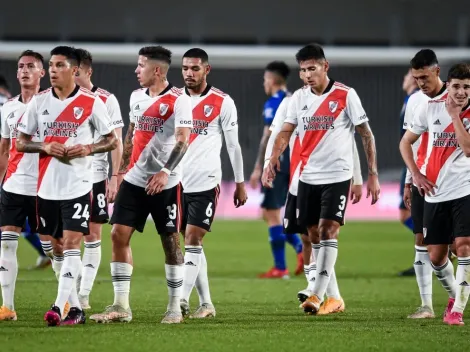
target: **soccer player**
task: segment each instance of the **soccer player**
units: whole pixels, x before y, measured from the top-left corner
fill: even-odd
[[[450,325],[463,325],[463,312],[466,306],[470,291],[470,219],[468,215],[470,208],[470,184],[467,179],[470,172],[470,65],[462,63],[451,66],[446,81],[448,93],[446,98],[431,100],[420,105],[407,132],[402,139],[400,145],[401,154],[413,177],[413,181],[421,194],[425,196],[423,228],[424,239],[435,274],[449,295],[448,305],[445,311],[443,321]],[[413,154],[412,145],[425,131],[429,131],[424,165],[419,168]],[[458,264],[455,279],[452,265],[448,257],[448,249],[455,237]]]
[[[9,85],[6,79],[3,75],[0,75],[0,107],[10,99],[11,99],[11,94],[9,90]]]
[[[54,239],[54,254],[63,250],[64,261],[60,272],[57,299],[44,318],[49,326],[84,324],[85,316],[81,308],[76,289],[76,280],[81,269],[80,248],[82,237],[89,233],[89,211],[91,203],[92,179],[93,175],[92,164],[93,154],[110,151],[117,146],[117,140],[104,104],[101,99],[89,91],[75,84],[74,79],[79,66],[79,58],[74,48],[66,46],[59,46],[50,51],[49,74],[52,87],[34,96],[29,103],[18,127],[19,134],[16,143],[17,151],[27,153],[39,153],[39,170],[37,200],[37,217],[39,221],[38,232],[42,235],[51,235]],[[61,318],[67,299],[72,307],[63,322]],[[105,138],[94,144],[94,136],[96,132]],[[38,132],[40,141],[31,140]]]
[[[93,195],[90,218],[90,234],[84,237],[84,250],[82,262],[83,266],[79,280],[79,299],[83,310],[90,309],[89,298],[101,261],[101,242],[102,224],[109,222],[108,203],[113,203],[117,192],[117,177],[122,155],[122,127],[124,126],[119,104],[115,95],[105,90],[94,85],[91,81],[91,77],[93,73],[92,64],[92,55],[86,49],[76,49],[80,59],[80,66],[75,79],[76,84],[89,90],[97,95],[105,104],[118,140],[118,147],[111,151],[111,176],[108,183],[109,166],[107,153],[95,154],[93,157]],[[94,142],[100,141],[101,136],[97,135]]]
[[[424,243],[423,226],[424,206],[424,199],[420,194],[420,192],[414,183],[408,170],[405,182],[404,195],[404,202],[407,207],[411,209],[411,214],[413,222],[413,231],[415,235],[415,250],[414,269],[421,298],[421,305],[415,312],[407,317],[414,319],[434,318],[434,314],[432,300],[432,268],[426,246]],[[420,90],[411,96],[408,100],[405,112],[403,127],[405,129],[410,128],[420,105],[425,104],[431,99],[438,99],[445,98],[447,94],[446,85],[439,77],[440,69],[436,55],[431,49],[422,49],[411,59],[411,73],[417,83]],[[413,148],[415,160],[419,168],[423,166],[427,148],[428,133],[424,132],[415,144],[413,144]]]
[[[191,100],[182,89],[177,89],[167,81],[167,75],[171,62],[171,52],[159,45],[140,48],[136,72],[138,81],[143,88],[133,92],[130,99],[130,123],[124,143],[124,148],[120,171],[126,173],[117,194],[111,221],[112,255],[111,272],[114,289],[114,303],[102,313],[93,315],[89,318],[98,322],[127,322],[132,320],[132,314],[129,304],[130,281],[133,268],[130,240],[134,231],[143,232],[148,215],[152,216],[165,253],[165,269],[169,298],[169,303],[162,323],[181,323],[183,319],[180,307],[183,283],[184,268],[179,236],[182,217],[181,208],[181,188],[180,184],[182,172],[179,164],[188,147],[192,123],[192,115]]]
[[[376,203],[379,197],[380,189],[378,178],[375,143],[373,135],[368,123],[368,118],[354,89],[332,80],[327,75],[329,64],[325,57],[323,49],[319,44],[309,44],[298,51],[296,59],[308,85],[296,91],[290,101],[286,119],[277,137],[268,166],[269,179],[274,179],[280,156],[287,146],[297,125],[301,147],[300,156],[301,161],[296,209],[297,221],[301,227],[306,228],[311,239],[318,233],[320,237],[320,247],[317,260],[317,268],[312,295],[303,303],[304,311],[313,314],[318,313],[337,258],[338,250],[338,235],[340,226],[344,224],[344,218],[353,172],[353,161],[354,129],[361,135],[368,163],[367,197],[372,196],[372,204]]]
[[[21,89],[21,94],[7,101],[3,106],[1,112],[0,170],[0,177],[3,181],[1,192],[0,213],[0,224],[2,232],[0,262],[0,281],[2,292],[3,304],[0,310],[0,320],[17,320],[17,314],[14,307],[14,301],[15,287],[18,270],[17,253],[19,235],[27,220],[30,229],[36,229],[36,199],[38,175],[38,155],[26,154],[16,151],[17,126],[21,121],[27,105],[34,95],[40,91],[40,80],[45,74],[42,55],[30,50],[21,53],[18,60],[17,76]],[[35,135],[34,140],[38,140]],[[49,258],[45,257],[49,263]]]
[[[217,314],[210,295],[207,271],[207,263],[202,245],[205,234],[210,231],[217,207],[222,172],[220,155],[222,144],[221,136],[223,132],[229,156],[233,169],[236,187],[233,197],[235,207],[239,207],[245,204],[247,197],[244,183],[243,162],[242,152],[238,140],[238,121],[236,107],[233,98],[207,83],[207,76],[211,70],[208,55],[205,51],[199,48],[192,48],[183,55],[182,72],[185,85],[185,94],[191,97],[193,112],[193,127],[190,138],[190,146],[184,160],[182,184],[183,188],[183,222],[182,231],[184,232],[185,246],[183,289],[181,308],[183,315],[190,315],[189,300],[191,292],[195,285],[198,291],[200,304],[196,311],[192,314],[190,318],[200,318],[213,317]]]
[[[292,245],[297,254],[297,266],[295,272],[296,275],[302,273],[303,266],[302,247],[302,243],[297,234],[284,234],[280,211],[285,203],[288,190],[289,180],[289,151],[287,150],[281,155],[281,169],[276,178],[272,188],[261,187],[264,197],[261,205],[263,217],[269,228],[269,239],[274,262],[274,266],[265,273],[260,275],[261,278],[289,278],[288,271],[286,266],[285,253],[285,243],[286,241]],[[264,128],[258,154],[254,168],[250,178],[250,183],[253,188],[257,188],[259,184],[262,172],[267,142],[271,133],[269,129],[278,108],[281,103],[286,96],[290,95],[287,90],[287,81],[290,71],[289,67],[283,62],[277,61],[267,64],[264,74],[264,86],[265,92],[269,97],[264,106]]]

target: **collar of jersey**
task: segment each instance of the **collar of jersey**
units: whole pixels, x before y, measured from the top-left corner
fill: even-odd
[[[209,92],[212,87],[211,85],[207,84],[207,85],[203,92],[199,95],[200,97],[204,96]],[[188,89],[187,88],[186,86],[185,88],[185,92],[188,96],[192,96],[191,95]]]
[[[170,82],[167,87],[161,92],[157,95],[160,96],[161,96],[165,94],[172,88],[173,88],[173,86]],[[149,88],[147,88],[145,92],[146,95],[150,96],[149,92]]]
[[[76,95],[78,92],[80,88],[81,87],[77,85],[76,84],[74,89],[66,99],[70,98]],[[59,98],[55,92],[54,88],[51,88],[52,94],[55,98],[59,99]]]
[[[332,88],[335,82],[333,79],[330,79],[330,81],[326,88],[325,89],[322,93],[321,95],[323,95],[329,92]],[[312,94],[316,95],[311,88],[310,89],[310,90]]]

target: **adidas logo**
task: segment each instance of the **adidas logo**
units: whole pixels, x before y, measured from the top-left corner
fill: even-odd
[[[9,270],[3,267],[5,266],[1,266],[0,268],[0,272],[1,271],[5,272]]]
[[[202,222],[205,224],[210,225],[210,221],[211,220],[207,219]]]
[[[70,278],[73,279],[73,277],[71,273],[69,272],[65,273],[62,277],[66,278]]]
[[[467,281],[462,281],[464,282],[460,283],[460,286],[470,286]]]
[[[8,115],[7,119],[9,119],[14,118],[15,114],[16,113],[12,112]]]
[[[194,266],[196,266],[193,262],[189,261],[190,262],[186,262],[185,265]]]
[[[304,111],[308,110],[308,108],[306,104],[302,109],[302,111]]]
[[[326,270],[325,270],[321,272],[320,273],[319,275],[323,276],[327,276],[328,277],[329,276]]]
[[[86,267],[94,269],[95,268],[92,264],[88,264],[84,267]]]
[[[140,108],[138,103],[134,108],[134,110],[139,110]]]
[[[438,119],[432,124],[435,125],[441,125],[441,123],[439,119]]]
[[[101,209],[99,213],[99,215],[105,215],[106,213],[107,212],[103,209]]]
[[[174,223],[170,220],[166,225],[168,227],[174,227]]]
[[[88,228],[88,225],[86,221],[85,220],[82,224],[81,222],[81,226],[87,228]]]
[[[336,213],[336,216],[342,218],[342,212],[340,211]]]
[[[308,281],[312,282],[315,282],[315,277],[313,277],[313,278]]]
[[[426,265],[424,263],[419,260],[415,262],[414,265]]]
[[[49,113],[47,109],[43,111],[42,114],[43,115],[49,115]]]

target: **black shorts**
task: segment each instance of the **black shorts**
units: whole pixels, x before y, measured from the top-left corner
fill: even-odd
[[[0,226],[13,226],[23,228],[25,223],[27,217],[31,231],[35,233],[37,228],[36,215],[36,196],[29,196],[8,192],[2,188],[1,192],[0,209]]]
[[[160,193],[152,196],[147,195],[145,188],[136,186],[124,180],[121,185],[117,194],[110,223],[128,226],[134,228],[139,232],[143,232],[149,214],[151,215],[158,233],[161,235],[169,233],[176,233],[180,232],[182,211],[181,206],[181,187],[179,184],[172,188],[164,190]]]
[[[107,184],[107,180],[102,180],[104,181],[98,182],[93,184],[93,193],[91,211],[91,222],[96,223],[103,224],[109,222],[108,203],[106,195]]]
[[[399,209],[405,210],[407,209],[403,199],[404,194],[404,190],[406,179],[407,168],[405,166],[402,171],[402,174],[400,180],[400,200]]]
[[[419,234],[423,233],[423,223],[424,211],[425,203],[424,196],[421,196],[417,187],[413,185],[411,189],[411,215],[413,223],[413,234]]]
[[[263,194],[263,200],[261,204],[261,208],[271,210],[281,209],[285,204],[289,187],[289,174],[285,173],[278,173],[275,178],[273,182],[273,188],[266,188],[262,187],[261,191]]]
[[[466,196],[458,199],[436,203],[425,202],[424,207],[424,226],[423,231],[425,245],[445,245],[452,244],[455,237],[470,237],[470,195]]]
[[[220,186],[206,191],[189,193],[183,193],[183,217],[181,230],[184,231],[187,224],[197,226],[209,232],[215,215],[215,214],[220,192]]]
[[[351,184],[351,180],[347,180],[342,182],[320,185],[312,185],[299,181],[297,201],[297,214],[298,224],[303,228],[308,228],[309,226],[318,225],[320,219],[337,221],[340,225],[344,225],[344,217],[348,200],[348,196]]]
[[[45,235],[50,235],[57,239],[63,237],[63,231],[74,231],[83,233],[85,235],[89,235],[89,229],[91,201],[91,193],[88,193],[75,199],[65,200],[50,200],[37,197],[37,211],[38,233]]]
[[[286,205],[285,208],[285,212],[283,221],[284,233],[287,234],[307,234],[306,228],[303,228],[298,225],[296,210],[297,208],[297,197],[288,192]]]

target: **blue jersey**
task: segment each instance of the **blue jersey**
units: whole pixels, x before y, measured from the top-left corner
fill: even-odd
[[[283,99],[287,96],[288,92],[284,91],[285,90],[280,90],[269,98],[265,103],[263,113],[264,125],[269,127],[271,125],[274,118],[277,110]],[[281,154],[280,160],[281,168],[280,172],[288,174],[289,173],[290,163],[289,156],[290,154],[288,146],[282,155]]]

